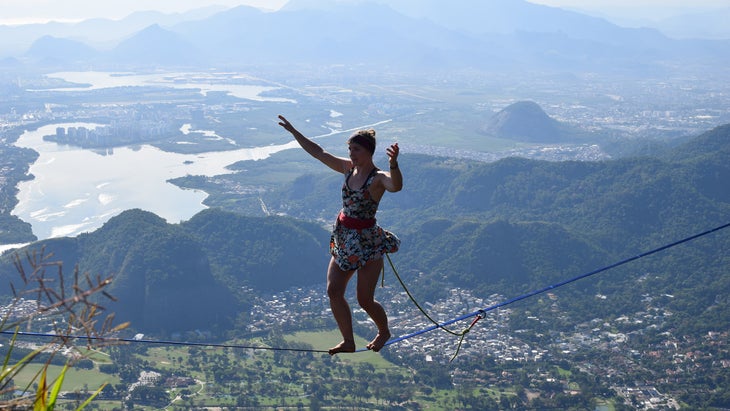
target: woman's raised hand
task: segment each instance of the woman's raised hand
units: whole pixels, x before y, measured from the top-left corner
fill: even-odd
[[[282,115],[277,116],[281,120],[278,124],[291,133],[293,133],[296,131],[292,124]]]
[[[386,149],[386,151],[391,163],[396,163],[399,153],[399,148],[398,143],[395,143]]]

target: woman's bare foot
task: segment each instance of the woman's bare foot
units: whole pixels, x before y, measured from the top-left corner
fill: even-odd
[[[333,355],[339,353],[352,353],[356,351],[356,346],[354,340],[345,340],[340,343],[334,347],[328,350],[328,354]]]
[[[386,333],[379,332],[377,336],[366,346],[366,348],[375,352],[379,352],[381,349],[387,342],[390,339],[391,335],[389,331],[384,332]]]

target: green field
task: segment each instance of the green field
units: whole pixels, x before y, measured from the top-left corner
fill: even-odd
[[[105,383],[115,384],[119,384],[119,378],[115,376],[109,375],[101,372],[96,369],[89,370],[74,368],[69,368],[65,375],[62,387],[62,391],[95,391]],[[16,386],[21,389],[29,384],[30,381],[35,381],[37,376],[42,370],[44,364],[28,364],[14,379]],[[62,366],[50,365],[47,372],[47,380],[50,383],[55,381],[63,368]],[[32,386],[30,390],[34,391]]]
[[[320,349],[324,347],[330,347],[336,345],[341,339],[339,332],[333,330],[326,332],[299,332],[285,336],[286,341],[305,343],[310,345],[316,349]],[[380,354],[370,351],[365,351],[348,354],[338,354],[338,359],[345,363],[351,363],[355,364],[362,363],[369,363],[378,368],[398,367],[384,359]],[[358,349],[364,348],[369,341],[356,335],[355,338]]]

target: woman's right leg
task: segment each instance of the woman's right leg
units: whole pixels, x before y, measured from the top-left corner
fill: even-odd
[[[380,274],[383,268],[383,257],[367,261],[364,267],[360,268],[357,273],[357,296],[360,306],[366,311],[378,328],[378,334],[365,348],[378,352],[390,338],[391,334],[388,325],[388,319],[385,311],[381,304],[374,299],[375,291]]]
[[[333,257],[329,262],[327,277],[327,292],[329,299],[332,312],[343,338],[342,342],[328,351],[330,355],[342,352],[354,352],[356,349],[352,321],[352,316],[349,304],[347,302],[345,296],[347,285],[355,271],[344,271],[337,265]]]

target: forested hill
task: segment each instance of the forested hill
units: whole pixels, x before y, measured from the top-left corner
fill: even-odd
[[[27,249],[52,253],[52,261],[64,261],[65,272],[71,273],[76,263],[83,272],[102,276],[113,275],[113,282],[108,291],[118,299],[118,303],[104,302],[105,307],[118,318],[131,322],[135,330],[158,333],[199,329],[227,329],[238,314],[247,307],[253,295],[264,290],[276,290],[323,281],[323,268],[327,262],[326,245],[328,233],[317,225],[288,218],[254,218],[213,209],[200,212],[190,220],[179,224],[171,224],[151,213],[136,209],[126,211],[111,219],[99,230],[73,238],[52,239],[31,244]],[[2,286],[6,287],[10,279],[19,284],[19,277],[6,256],[0,270],[3,278]]]
[[[730,173],[730,123],[716,128],[704,134],[669,152],[666,156],[667,160],[680,163],[691,170],[696,177],[695,185],[702,194],[710,199],[725,203],[730,202],[730,181],[728,177]]]
[[[547,162],[514,158],[488,163],[407,154],[407,147],[401,159],[406,189],[385,196],[378,216],[380,224],[396,232],[402,240],[402,249],[392,258],[422,299],[434,298],[452,286],[468,288],[478,295],[488,296],[496,292],[511,296],[558,282],[730,221],[729,167],[730,126],[722,126],[653,157],[631,158],[600,162]],[[72,238],[48,240],[30,246],[35,249],[45,246],[56,258],[96,275],[115,274],[112,292],[120,301],[113,308],[118,318],[132,321],[135,329],[152,331],[226,327],[257,292],[324,282],[328,233],[315,219],[332,219],[339,208],[339,174],[306,175],[264,198],[269,210],[286,212],[292,217],[250,217],[211,208],[180,224],[170,224],[148,212],[131,209],[114,218],[97,231]],[[616,314],[640,302],[647,290],[675,295],[676,320],[700,328],[730,315],[729,232],[722,232],[561,289],[575,318]],[[4,278],[17,278],[7,260],[0,270]],[[608,296],[610,303],[593,307],[596,293]],[[276,155],[266,161],[277,161]]]

